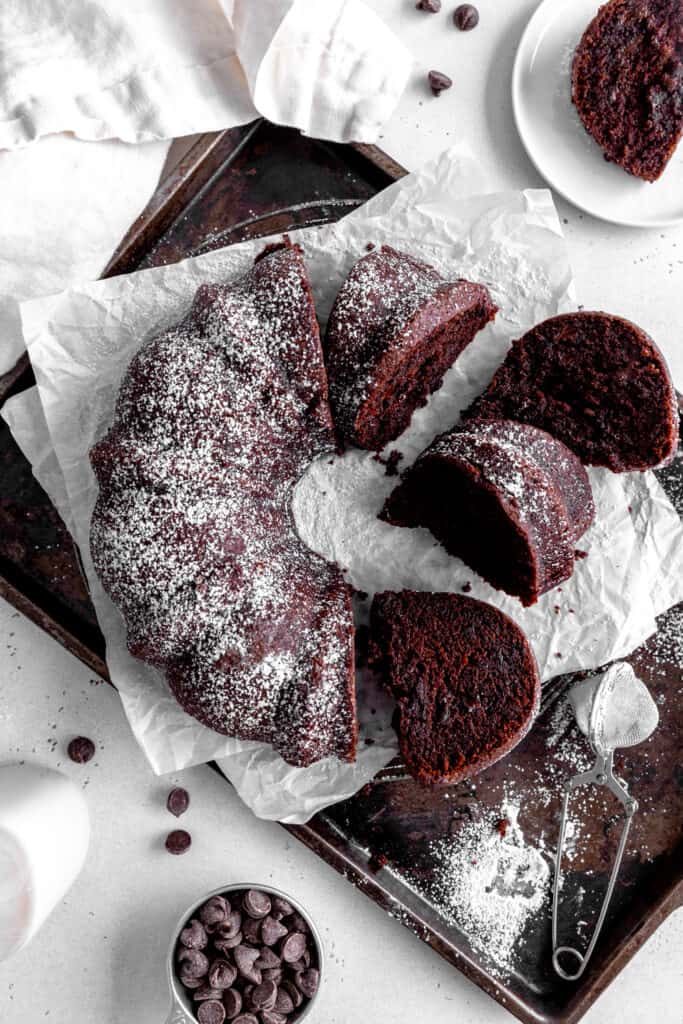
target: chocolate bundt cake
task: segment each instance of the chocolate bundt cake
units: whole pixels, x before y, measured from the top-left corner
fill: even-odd
[[[603,150],[606,159],[617,164],[631,174],[648,181],[659,179],[674,152],[683,132],[683,0],[610,0],[599,11],[584,33],[575,54],[572,72],[572,98],[584,126]]]
[[[480,329],[496,316],[496,309],[486,287],[463,280],[448,282],[431,266],[384,245],[357,261],[339,292],[328,320],[325,342],[325,356],[330,386],[330,399],[336,427],[347,442],[360,448],[378,451],[407,428],[413,414],[441,384],[443,376]]]
[[[135,656],[163,670],[173,693],[186,712],[216,731],[241,739],[268,741],[293,765],[307,765],[328,755],[353,761],[357,740],[353,656],[353,625],[350,592],[339,570],[308,549],[296,534],[289,508],[293,488],[310,461],[335,447],[317,322],[303,257],[298,249],[287,245],[268,249],[248,274],[234,284],[201,286],[186,320],[143,345],[121,383],[113,427],[90,453],[100,490],[91,525],[91,555],[102,583],[126,620],[129,649]]]
[[[464,420],[485,419],[513,419],[540,427],[556,437],[575,452],[584,464],[608,467],[615,472],[648,469],[672,460],[678,441],[678,416],[675,392],[664,358],[650,336],[629,321],[600,312],[582,312],[557,316],[537,325],[514,344],[486,390],[464,415]]]
[[[446,593],[385,592],[374,597],[370,617],[370,663],[380,674],[385,686],[398,702],[398,733],[401,751],[409,771],[422,784],[453,783],[479,773],[513,749],[529,729],[539,706],[540,680],[535,658],[521,629],[510,618],[491,605],[464,596]]]
[[[400,527],[427,526],[448,552],[460,558],[496,588],[519,597],[524,605],[534,604],[541,595],[572,575],[575,558],[575,543],[593,521],[594,507],[587,474],[577,457],[560,442],[534,427],[507,421],[478,423],[440,435],[409,469],[385,504],[380,518]]]

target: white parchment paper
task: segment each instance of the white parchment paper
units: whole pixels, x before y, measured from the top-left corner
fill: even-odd
[[[148,338],[181,319],[201,282],[230,280],[245,271],[267,240],[258,239],[176,264],[72,288],[58,296],[27,302],[21,309],[23,331],[39,387],[8,402],[2,413],[78,543],[100,626],[107,639],[107,664],[134,732],[155,771],[163,773],[215,758],[257,816],[302,823],[324,806],[350,796],[391,759],[397,746],[389,723],[391,706],[366,677],[359,679],[361,738],[359,758],[353,767],[330,758],[306,770],[288,766],[268,745],[227,739],[189,718],[172,699],[160,674],[127,654],[123,621],[98,582],[89,556],[88,533],[97,487],[86,453],[110,424],[119,383],[135,350]],[[376,512],[395,481],[370,454],[351,451],[340,459],[315,463],[297,487],[294,510],[302,537],[315,549],[339,561],[356,587],[369,593],[389,587],[457,591],[469,583],[472,593],[502,608],[522,624],[534,648],[543,678],[580,668],[593,668],[630,652],[654,631],[654,615],[683,597],[683,533],[677,516],[651,473],[621,478],[604,471],[591,471],[597,510],[596,523],[580,543],[587,552],[571,580],[528,609],[493,589],[439,547],[426,531],[396,529],[376,520]],[[481,195],[479,170],[466,155],[451,152],[390,188],[335,225],[291,233],[305,248],[319,314],[324,322],[339,285],[368,242],[387,242],[430,261],[449,276],[468,276],[488,285],[501,309],[495,323],[481,333],[395,446],[404,453],[403,467],[440,431],[455,423],[461,410],[485,385],[513,338],[544,317],[575,307],[570,266],[551,194],[544,190]]]

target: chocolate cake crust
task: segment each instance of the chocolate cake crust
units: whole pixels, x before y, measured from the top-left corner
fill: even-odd
[[[357,744],[351,599],[340,570],[308,549],[296,533],[290,509],[293,488],[312,459],[335,448],[319,334],[305,264],[297,247],[271,247],[242,279],[233,284],[201,286],[186,320],[141,346],[121,384],[112,428],[90,453],[100,490],[91,525],[91,552],[100,580],[126,620],[128,647],[135,656],[162,670],[174,695],[185,711],[217,732],[243,739],[270,742],[290,764],[306,765],[330,755],[353,761]]]
[[[409,772],[424,785],[454,783],[479,773],[512,750],[526,734],[538,711],[540,680],[535,658],[521,629],[511,619],[491,605],[464,596],[447,593],[420,593],[405,591],[400,593],[386,592],[375,596],[371,609],[369,658],[371,666],[379,673],[385,688],[397,699],[399,745]]]
[[[611,0],[602,6],[584,33],[575,54],[572,71],[572,98],[584,126],[603,150],[606,159],[617,164],[629,173],[650,182],[660,178],[674,152],[683,132],[683,0]]]
[[[431,266],[386,245],[357,261],[339,292],[328,321],[325,342],[325,356],[330,384],[330,399],[336,426],[346,443],[377,452],[408,428],[412,415],[441,384],[443,376],[480,329],[495,316],[497,310],[486,287],[463,280],[448,282]]]

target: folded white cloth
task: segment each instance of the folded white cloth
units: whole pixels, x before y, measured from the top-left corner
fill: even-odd
[[[408,50],[372,11],[358,0],[257,0],[200,0],[73,0],[3,0],[0,10],[0,148],[16,148],[47,134],[68,131],[85,140],[119,139],[140,142],[224,129],[253,120],[258,113],[315,135],[341,141],[373,141],[402,93],[413,61]]]

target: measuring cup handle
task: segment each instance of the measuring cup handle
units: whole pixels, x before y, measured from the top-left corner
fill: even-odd
[[[165,1024],[196,1024],[195,1018],[191,1016],[180,1006],[174,1001],[171,1006],[168,1016],[167,1016]]]

